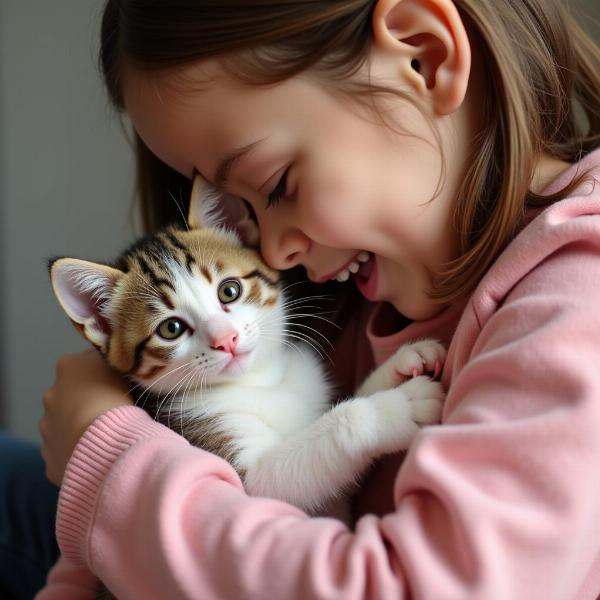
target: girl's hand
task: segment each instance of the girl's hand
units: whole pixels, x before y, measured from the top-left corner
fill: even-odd
[[[109,367],[97,351],[90,349],[78,354],[62,356],[57,363],[55,384],[43,395],[44,414],[40,421],[39,428],[42,439],[42,455],[46,464],[46,475],[51,482],[60,487],[66,466],[78,441],[88,427],[97,417],[113,408],[133,403],[127,392],[127,386]]]

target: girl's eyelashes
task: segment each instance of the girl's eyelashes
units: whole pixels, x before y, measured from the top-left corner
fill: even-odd
[[[287,186],[287,178],[289,170],[289,166],[283,174],[276,186],[273,190],[267,197],[267,208],[277,206],[282,197],[286,196]]]

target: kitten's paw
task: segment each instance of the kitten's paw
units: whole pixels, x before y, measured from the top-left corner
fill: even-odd
[[[425,376],[419,376],[405,382],[399,387],[408,397],[410,403],[412,420],[417,424],[421,426],[436,424],[440,422],[445,394],[442,384]]]
[[[431,373],[435,380],[440,374],[446,358],[446,350],[440,343],[435,340],[426,339],[404,345],[398,349],[394,355],[385,363],[390,370],[390,374],[395,385],[403,382],[412,377],[417,377],[426,373]]]
[[[445,394],[441,384],[425,376],[418,376],[393,389],[377,392],[367,400],[374,403],[379,415],[379,425],[375,443],[375,447],[379,455],[406,449],[419,430],[424,426],[439,423],[441,416]]]

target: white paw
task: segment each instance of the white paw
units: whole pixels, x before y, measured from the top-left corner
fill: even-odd
[[[436,424],[440,422],[445,396],[444,390],[440,382],[432,380],[428,377],[424,376],[419,376],[405,382],[399,388],[408,396],[411,408],[411,415],[414,422],[421,426]]]
[[[434,379],[440,375],[446,358],[446,350],[440,343],[435,340],[428,339],[406,344],[399,348],[382,366],[388,371],[387,375],[393,385],[397,385],[412,377],[417,377],[426,373],[431,373]]]
[[[411,441],[423,426],[439,423],[441,416],[445,394],[441,384],[425,376],[418,376],[393,389],[377,392],[366,400],[375,404],[379,414],[379,423],[376,444],[377,451],[381,454],[407,449]]]

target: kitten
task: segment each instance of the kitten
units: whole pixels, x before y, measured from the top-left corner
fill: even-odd
[[[444,348],[435,341],[423,341],[403,347],[367,378],[354,397],[332,407],[332,387],[318,358],[306,344],[291,344],[285,334],[294,322],[293,309],[304,301],[286,301],[277,272],[266,266],[255,248],[244,246],[241,240],[257,242],[256,224],[238,208],[232,214],[232,198],[216,193],[197,175],[192,190],[188,231],[171,227],[137,242],[111,266],[70,258],[59,258],[49,263],[53,288],[59,302],[79,331],[100,351],[110,365],[142,390],[137,400],[149,413],[193,443],[228,460],[239,473],[249,494],[283,499],[313,514],[322,511],[345,491],[377,456],[406,449],[421,426],[438,422],[444,395],[440,384],[422,375],[425,371],[438,373],[445,356]],[[235,229],[223,227],[223,210],[235,218]]]

